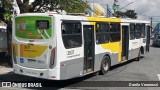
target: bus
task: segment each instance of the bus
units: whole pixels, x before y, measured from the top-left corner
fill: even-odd
[[[159,23],[155,26],[153,35],[154,35],[152,43],[153,46],[160,46],[160,23]]]
[[[21,14],[14,17],[13,22],[12,42],[13,50],[12,59],[14,72],[18,74],[34,77],[46,79],[57,80],[64,80],[73,78],[80,77],[93,73],[99,72],[101,74],[106,74],[111,66],[125,62],[131,59],[140,57],[141,54],[144,54],[149,51],[147,34],[149,25],[149,21],[136,20],[132,20],[116,18],[93,17],[83,16],[64,15],[49,13],[30,13],[26,14]],[[137,39],[136,36],[139,31],[140,35]],[[134,37],[130,36],[134,34]],[[136,53],[140,51],[140,54]]]

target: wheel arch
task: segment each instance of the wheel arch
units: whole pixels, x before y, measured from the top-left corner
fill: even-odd
[[[102,61],[101,59],[101,64],[99,73],[102,75],[106,74],[110,69],[111,65],[111,58],[109,54],[105,54],[103,57]],[[108,69],[106,71],[103,66],[104,65],[104,61],[105,61],[108,60]],[[106,59],[107,58],[109,59]]]
[[[110,57],[109,58],[110,66],[111,64],[111,58],[110,54],[105,54],[103,58],[106,56]]]

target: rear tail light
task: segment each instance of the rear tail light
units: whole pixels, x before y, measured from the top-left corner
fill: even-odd
[[[55,58],[56,48],[53,48],[51,52],[50,65],[50,69],[53,69],[55,62]]]
[[[16,51],[14,45],[13,46],[13,52],[12,50],[13,56],[12,55],[13,59],[13,60],[15,64],[17,64],[16,55]]]

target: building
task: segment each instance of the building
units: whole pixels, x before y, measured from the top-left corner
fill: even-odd
[[[98,16],[111,17],[112,15],[112,10],[109,5],[105,3],[106,4],[102,4],[97,2],[93,2],[89,0],[85,2],[90,6],[87,10],[88,15],[91,16],[97,17]]]

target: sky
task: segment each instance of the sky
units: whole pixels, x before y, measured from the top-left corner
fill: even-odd
[[[120,8],[126,6],[125,8],[121,9],[121,11],[125,11],[129,9],[136,10],[134,11],[138,14],[138,18],[147,19],[152,17],[156,20],[160,20],[160,9],[159,11],[160,7],[160,0],[118,0],[118,4],[120,5]],[[87,0],[90,2],[97,2],[103,4],[109,4],[110,6],[111,7],[112,7],[114,0]],[[126,5],[130,3],[132,2],[133,2],[133,3],[127,6]]]

